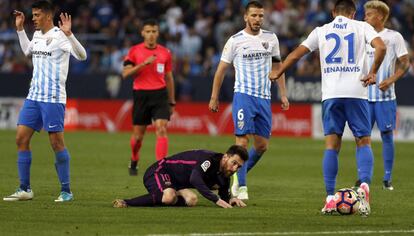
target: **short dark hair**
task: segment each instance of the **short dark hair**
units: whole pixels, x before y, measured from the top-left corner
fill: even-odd
[[[356,6],[353,0],[337,0],[334,7],[334,11],[337,13],[342,13],[347,14],[347,15],[355,12],[356,10]]]
[[[143,23],[143,27],[147,25],[152,26],[157,26],[159,25],[157,20],[156,19],[152,19],[152,18],[150,19],[146,19]]]
[[[40,0],[35,2],[31,6],[33,10],[33,8],[40,9],[44,12],[52,13],[53,16],[54,12],[54,8],[53,5],[50,1],[44,0]]]
[[[247,161],[248,159],[248,154],[247,150],[243,147],[239,145],[233,145],[229,147],[229,149],[225,152],[230,156],[232,156],[237,154],[242,160]]]
[[[245,7],[245,12],[247,13],[250,7],[251,8],[257,8],[261,9],[265,7],[258,1],[250,1]]]

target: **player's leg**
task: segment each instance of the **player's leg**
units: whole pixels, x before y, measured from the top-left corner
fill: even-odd
[[[264,99],[256,98],[258,106],[258,110],[255,116],[254,122],[255,128],[255,135],[253,135],[254,140],[253,147],[249,151],[249,158],[246,165],[247,171],[248,173],[260,159],[268,147],[269,139],[271,132],[272,119],[271,104],[269,99]]]
[[[341,146],[342,136],[346,120],[343,108],[344,106],[341,99],[329,99],[322,102],[322,115],[323,125],[325,137],[325,148],[322,165],[323,169],[323,174],[326,192],[327,196],[325,201],[325,205],[322,210],[322,214],[331,214],[336,212],[336,206],[333,199],[335,191],[336,183],[336,178],[338,171],[338,156]]]
[[[187,206],[192,207],[196,205],[198,201],[198,198],[196,194],[190,189],[182,189],[177,191],[177,201],[175,205],[178,206]]]
[[[64,139],[64,123],[65,105],[58,103],[40,103],[42,117],[43,123],[43,129],[48,132],[49,136],[49,140],[52,148],[55,153],[55,167],[59,180],[61,184],[61,191],[59,196],[54,202],[60,202],[69,201],[73,200],[73,195],[70,189],[70,155],[68,151],[65,146]]]
[[[243,193],[244,192],[242,195],[246,195],[247,193],[246,181],[247,169],[247,165],[243,165],[238,171],[237,173],[233,174],[232,178],[232,182],[231,191],[233,197],[238,197],[239,195],[239,189],[241,183]],[[249,139],[250,135],[240,135],[235,137],[235,144],[243,147],[247,149],[249,143]],[[240,196],[244,198],[246,197],[244,196]],[[239,175],[240,177],[240,182],[239,179]]]
[[[144,91],[134,90],[133,93],[133,100],[132,117],[133,129],[132,134],[130,139],[131,157],[130,164],[128,168],[128,171],[131,176],[134,176],[138,174],[138,164],[140,157],[139,152],[141,148],[147,126],[151,124],[150,104],[149,103],[150,99],[148,95]]]
[[[7,197],[3,198],[3,200],[8,201],[29,200],[33,198],[33,192],[30,186],[30,170],[32,157],[32,153],[30,147],[30,142],[35,130],[38,131],[42,128],[42,121],[41,117],[40,110],[36,102],[29,100],[25,100],[21,109],[18,120],[17,126],[16,139],[17,150],[18,160],[17,158],[18,173],[20,181],[20,185],[16,192]]]
[[[254,98],[248,95],[240,93],[235,93],[233,98],[232,111],[232,116],[235,130],[234,131],[236,138],[236,144],[244,147],[247,149],[249,141],[249,135],[254,134],[255,130],[254,117],[257,112],[257,107],[256,109]],[[247,165],[243,165],[237,172],[237,178],[233,178],[232,191],[233,196],[239,197],[239,191],[242,186],[243,195],[247,195],[246,179],[247,169]],[[241,197],[245,198],[248,196],[240,196]]]
[[[369,105],[367,100],[361,99],[348,99],[347,100],[346,110],[347,122],[355,138],[357,148],[356,152],[357,166],[361,183],[360,187],[357,190],[360,199],[359,214],[366,216],[370,214],[369,193],[369,184],[371,183],[373,172],[373,153],[371,147],[371,131],[372,127],[371,125]]]
[[[167,130],[167,126],[168,120],[164,119],[158,119],[153,123],[155,124],[156,132],[156,143],[155,147],[156,159],[160,160],[167,156],[168,150],[168,143]]]
[[[132,177],[138,174],[138,164],[140,157],[139,152],[141,148],[143,140],[145,135],[147,125],[133,125],[133,131],[130,139],[131,155],[131,162],[129,168],[129,173]]]
[[[167,156],[168,152],[168,143],[167,128],[167,124],[170,118],[171,113],[171,109],[168,100],[168,93],[166,89],[163,89],[154,91],[151,95],[151,102],[152,106],[151,111],[151,116],[154,121],[155,126],[156,130],[156,143],[155,148],[156,160],[160,160]]]
[[[394,162],[395,154],[395,147],[393,137],[393,131],[396,126],[396,100],[392,101],[376,102],[375,110],[378,118],[377,124],[380,131],[381,131],[382,145],[382,152],[384,169],[383,184],[383,189],[393,190],[393,187],[391,183],[392,171]]]

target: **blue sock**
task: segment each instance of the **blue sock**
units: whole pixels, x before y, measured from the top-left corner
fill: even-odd
[[[237,173],[238,181],[239,186],[246,186],[246,182],[247,168],[247,164],[244,164],[238,171]]]
[[[249,157],[247,163],[242,166],[237,173],[238,177],[239,186],[246,186],[246,176],[247,174],[255,165],[260,159],[262,155],[262,154],[257,153],[255,149],[252,147],[249,151]]]
[[[373,173],[373,154],[370,146],[366,145],[368,146],[358,147],[357,146],[356,156],[357,160],[357,164],[359,179],[361,182],[365,182],[369,184],[371,183],[371,181]]]
[[[395,157],[394,151],[393,132],[381,132],[381,135],[383,144],[383,148],[382,152],[384,165],[384,172],[385,172],[383,180],[390,181],[391,179],[392,172],[394,160],[394,155]]]
[[[20,182],[20,188],[25,191],[27,191],[27,189],[30,189],[30,171],[32,156],[32,152],[30,151],[18,151],[18,159],[17,161],[18,171]]]
[[[249,151],[249,157],[247,163],[247,172],[249,172],[256,164],[260,159],[261,158],[263,153],[257,153],[255,149],[252,147]]]
[[[328,196],[329,195],[333,195],[335,191],[336,179],[336,178],[338,171],[338,153],[336,150],[330,149],[326,149],[324,153],[323,164],[323,173],[326,191]]]
[[[66,148],[62,151],[58,152],[55,153],[56,160],[55,165],[56,169],[61,185],[61,191],[67,192],[70,193],[70,182],[69,167],[70,157],[69,153]]]

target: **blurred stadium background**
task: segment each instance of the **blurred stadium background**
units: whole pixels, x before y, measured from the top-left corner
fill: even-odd
[[[128,0],[94,0],[90,1],[56,0],[57,13],[62,11],[70,13],[73,17],[73,31],[88,51],[88,61],[78,62],[72,58],[67,84],[68,98],[66,126],[68,130],[106,130],[110,131],[129,130],[130,125],[131,87],[132,79],[122,80],[120,74],[124,57],[131,45],[141,42],[140,31],[143,20],[149,18],[156,18],[160,23],[160,43],[168,47],[174,54],[174,72],[178,105],[169,127],[173,132],[222,134],[231,132],[230,111],[228,106],[224,103],[220,117],[210,114],[207,109],[213,75],[220,58],[222,48],[228,37],[244,27],[243,14],[243,7],[247,0],[216,0],[212,1],[176,0],[159,1],[155,0],[132,1]],[[31,59],[24,56],[20,49],[11,13],[14,8],[24,11],[26,15],[25,27],[30,37],[33,32],[30,6],[32,1],[24,0],[2,0],[0,6],[0,128],[14,128],[21,101],[27,94],[32,72]],[[320,71],[318,55],[314,53],[306,57],[287,73],[287,84],[290,101],[293,105],[288,113],[279,113],[277,87],[273,88],[273,102],[275,102],[273,135],[321,137],[319,106],[320,98]],[[275,32],[279,38],[283,58],[301,42],[313,28],[331,20],[331,12],[334,1],[322,0],[277,0],[271,1],[263,1],[265,8],[265,19],[264,28]],[[402,140],[414,140],[414,100],[411,96],[411,90],[414,86],[414,70],[412,65],[405,78],[397,82],[397,98],[400,106],[397,139]],[[414,46],[414,0],[390,0],[391,16],[388,22],[388,27],[401,32],[409,48]],[[220,95],[222,102],[231,102],[234,79],[233,70],[229,70]],[[367,1],[357,1],[358,10],[356,18],[362,20],[364,13],[362,5]],[[413,66],[413,53],[410,48],[411,61]],[[374,130],[374,138],[378,136]]]
[[[122,80],[120,74],[124,57],[131,45],[141,42],[140,31],[143,20],[151,17],[159,20],[161,33],[160,42],[171,50],[174,56],[174,72],[178,105],[169,127],[172,132],[190,133],[231,134],[230,110],[228,104],[224,103],[221,108],[223,112],[218,116],[208,113],[207,107],[213,75],[220,58],[222,48],[228,37],[244,27],[243,14],[243,5],[249,1],[223,0],[206,1],[182,0],[167,0],[163,1],[151,0],[134,1],[128,0],[94,0],[90,1],[56,0],[57,13],[62,11],[70,13],[73,17],[73,31],[87,49],[89,59],[85,62],[78,62],[72,58],[67,84],[68,98],[66,125],[67,130],[105,130],[110,131],[129,130],[130,126],[131,89],[132,79]],[[17,116],[22,100],[27,94],[32,72],[31,59],[24,56],[20,49],[11,13],[14,8],[24,11],[26,15],[25,28],[30,38],[33,32],[30,6],[33,1],[23,0],[1,0],[0,8],[0,129],[14,129]],[[320,70],[318,56],[315,52],[305,58],[287,73],[287,85],[292,106],[290,112],[280,113],[278,107],[277,87],[273,87],[274,119],[273,135],[292,136],[321,137],[319,106],[320,98]],[[334,1],[322,0],[277,0],[271,1],[263,1],[266,10],[264,28],[274,31],[279,38],[283,58],[301,42],[313,28],[331,20],[331,12]],[[414,70],[412,65],[405,78],[397,82],[397,95],[400,108],[397,135],[398,140],[414,140],[414,100],[411,96],[411,90],[414,86]],[[387,26],[401,32],[409,48],[414,46],[414,0],[390,0],[391,16]],[[221,91],[220,102],[231,102],[234,79],[233,70],[229,70]],[[363,4],[367,1],[357,1],[358,9],[356,19],[363,19]],[[413,66],[413,55],[410,49],[411,61]],[[374,137],[379,137],[374,130]]]

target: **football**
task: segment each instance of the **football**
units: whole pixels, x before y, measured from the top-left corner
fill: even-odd
[[[359,205],[359,201],[358,194],[353,190],[349,188],[345,188],[338,190],[335,195],[335,201],[337,209],[337,213],[338,212],[342,215],[350,215],[355,213],[358,209]]]

